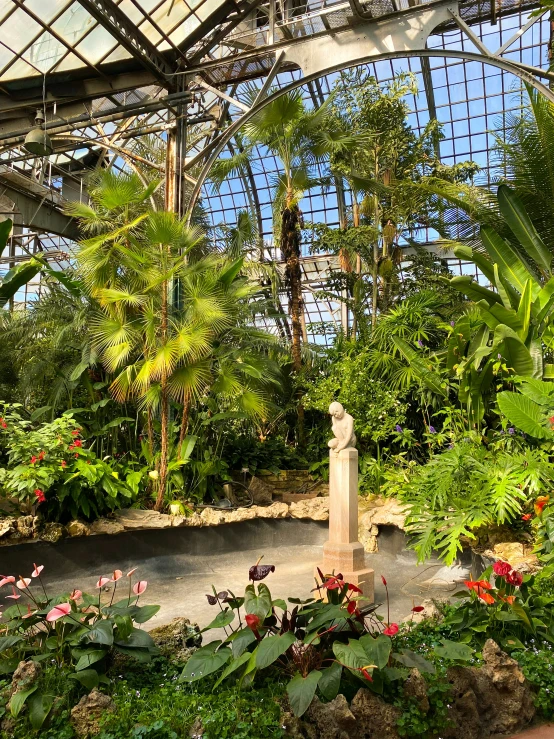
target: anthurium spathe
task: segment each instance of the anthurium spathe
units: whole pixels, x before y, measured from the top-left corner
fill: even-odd
[[[138,596],[142,595],[145,591],[147,588],[147,581],[138,581],[133,587],[133,593]]]
[[[34,568],[31,574],[31,577],[36,578],[36,577],[40,577],[41,572],[45,569],[43,565],[39,565],[37,566],[35,562],[34,564]]]
[[[103,576],[101,576],[97,582],[96,584],[96,588],[101,588],[112,581],[109,577]]]
[[[7,584],[15,583],[15,577],[11,576],[1,576],[2,578],[0,581],[0,587],[2,587]]]
[[[53,622],[59,619],[68,615],[71,613],[71,605],[68,603],[63,603],[58,605],[57,605],[49,611],[46,617],[46,622]]]

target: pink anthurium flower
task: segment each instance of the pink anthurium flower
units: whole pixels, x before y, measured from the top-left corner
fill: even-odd
[[[2,578],[0,581],[0,587],[10,583],[14,583],[15,581],[15,577],[11,576],[1,576]]]
[[[27,613],[21,616],[23,618],[28,618],[34,615],[34,612],[31,611],[30,606],[31,605],[27,604]]]
[[[20,576],[20,578],[16,583],[17,588],[21,590],[28,588],[29,584],[31,583],[31,579],[29,578],[24,578]]]
[[[53,622],[63,617],[68,615],[71,611],[71,605],[68,603],[63,603],[56,606],[48,612],[46,617],[46,621]]]
[[[136,567],[132,569],[127,573],[127,577],[131,577],[138,568]]]
[[[133,587],[133,591],[135,595],[139,596],[144,593],[147,587],[147,581],[138,581]]]
[[[114,570],[113,575],[111,579],[112,582],[117,582],[123,575],[122,571],[120,570]]]
[[[21,597],[16,591],[14,586],[12,584],[12,595],[6,596],[6,598],[11,599],[17,600],[18,599]]]
[[[109,578],[105,576],[101,576],[98,581],[96,585],[96,588],[101,588],[108,583],[111,582],[110,578]]]
[[[79,600],[82,596],[82,591],[78,590],[79,589],[74,589],[69,597],[70,597],[70,600],[74,600],[75,601]]]
[[[37,566],[35,562],[33,571],[30,575],[34,578],[39,577],[44,568],[44,566],[43,565],[39,565]]]

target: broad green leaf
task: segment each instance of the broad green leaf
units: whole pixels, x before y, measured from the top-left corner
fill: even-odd
[[[531,315],[531,280],[527,280],[524,290],[521,297],[517,312],[517,316],[522,325],[521,329],[515,329],[522,341],[526,341]]]
[[[33,729],[38,732],[49,714],[53,704],[55,696],[48,694],[43,694],[36,692],[27,700],[29,712],[29,720]]]
[[[113,623],[109,620],[96,621],[95,627],[87,633],[86,638],[89,642],[111,646],[114,640],[113,629]]]
[[[393,336],[392,341],[409,363],[418,379],[432,391],[446,398],[447,394],[446,384],[439,375],[432,370],[428,368],[427,363],[409,344],[399,337]]]
[[[488,305],[496,304],[502,304],[500,296],[492,291],[478,284],[473,276],[462,275],[454,277],[449,280],[450,285],[475,302],[482,300],[486,301]]]
[[[454,255],[464,261],[470,261],[475,263],[487,278],[491,284],[495,284],[493,265],[489,259],[485,255],[480,253],[465,245],[459,244],[453,248]]]
[[[504,241],[494,229],[487,227],[481,229],[480,234],[483,243],[493,263],[497,263],[502,280],[506,279],[519,293],[523,293],[527,279],[532,279],[532,296],[534,301],[540,292],[541,287],[536,274],[525,260],[509,242]]]
[[[408,649],[404,649],[398,653],[393,653],[392,657],[398,662],[409,668],[417,668],[422,673],[435,674],[435,666],[421,655]]]
[[[375,664],[379,669],[383,669],[387,665],[391,651],[392,644],[391,640],[388,636],[381,634],[374,638],[368,634],[359,639],[368,657],[368,661],[372,664]]]
[[[22,286],[26,284],[37,275],[40,270],[40,265],[36,260],[32,259],[30,261],[24,262],[17,265],[7,272],[0,284],[0,307],[3,307],[17,292]]]
[[[465,662],[469,661],[473,658],[474,652],[472,648],[465,644],[445,639],[441,639],[441,644],[434,647],[434,652],[437,656],[454,661],[461,661]]]
[[[75,668],[76,672],[87,669],[93,664],[103,659],[107,654],[109,650],[90,650],[85,654],[83,654],[78,660]]]
[[[515,332],[506,325],[501,324],[495,328],[494,336],[494,340],[492,352],[500,354],[508,367],[514,370],[515,374],[532,376],[534,368],[533,360],[528,349]]]
[[[329,667],[321,671],[321,677],[318,683],[318,687],[321,694],[327,701],[333,700],[337,695],[339,691],[342,674],[342,666],[337,662],[333,662]]]
[[[317,670],[313,670],[305,678],[298,672],[287,685],[287,691],[291,707],[295,716],[299,717],[303,715],[310,705],[316,692],[317,686],[322,673]]]
[[[501,212],[510,228],[526,252],[539,267],[546,272],[550,272],[552,260],[552,254],[542,240],[535,228],[523,204],[517,195],[506,185],[499,185],[497,193],[497,198]]]
[[[338,661],[344,666],[354,670],[357,670],[368,665],[368,657],[364,648],[358,639],[350,639],[347,645],[340,642],[333,642],[333,652]]]
[[[231,642],[231,646],[234,658],[237,659],[247,648],[251,644],[256,641],[256,638],[252,631],[249,627],[246,627],[234,634]]]
[[[13,694],[10,700],[9,704],[11,715],[15,718],[19,715],[27,699],[38,689],[38,685],[36,685],[24,691],[19,691]]]
[[[251,659],[251,655],[249,652],[245,652],[237,658],[232,660],[227,666],[223,672],[214,685],[214,690],[230,675]]]
[[[497,394],[497,401],[500,410],[516,428],[533,437],[539,439],[548,439],[552,437],[552,433],[543,426],[544,420],[544,415],[539,406],[529,398],[519,393],[509,391],[505,391]]]
[[[157,614],[160,609],[160,605],[146,605],[137,607],[133,615],[133,619],[136,623],[141,624],[145,623],[150,620],[153,616]]]
[[[260,643],[257,649],[256,666],[259,670],[267,667],[277,660],[281,655],[285,653],[290,646],[296,642],[296,638],[293,632],[288,631],[281,635],[270,636],[263,639]]]
[[[272,600],[270,592],[267,586],[263,583],[259,583],[257,594],[256,592],[255,585],[252,583],[245,588],[245,599],[244,606],[247,614],[257,615],[262,623],[271,612],[272,608]]]
[[[69,678],[76,680],[84,686],[89,691],[96,687],[99,683],[99,676],[96,670],[92,669],[86,669],[75,673],[68,675]]]
[[[15,635],[7,635],[9,636],[0,637],[0,653],[10,648],[23,641],[23,637]]]
[[[220,611],[209,625],[200,631],[202,633],[208,630],[218,628],[223,628],[231,623],[235,618],[235,613],[230,609],[226,608],[224,611]]]
[[[6,219],[0,222],[0,258],[2,255],[3,251],[7,244],[13,227],[13,221],[10,219]]]
[[[231,649],[227,647],[223,647],[215,651],[221,642],[217,641],[201,648],[192,654],[187,663],[178,681],[192,682],[196,681],[218,670],[226,664],[232,655]]]

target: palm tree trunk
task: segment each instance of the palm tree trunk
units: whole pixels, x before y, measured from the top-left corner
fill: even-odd
[[[300,262],[300,230],[298,205],[287,205],[282,213],[281,236],[281,251],[286,263],[285,272],[285,278],[289,293],[289,306],[291,317],[292,339],[291,350],[293,369],[298,376],[302,369],[302,314],[303,310],[302,289],[302,276]],[[303,393],[300,389],[297,394],[298,407],[297,405],[298,425],[297,432],[299,445],[304,446],[305,438],[304,408],[302,402]]]
[[[376,231],[376,235],[373,246],[373,259],[372,276],[373,280],[372,293],[372,328],[375,328],[377,321],[378,297],[378,280],[379,258],[379,239],[377,235],[377,230],[379,227],[379,203],[377,193],[374,196],[374,224]],[[378,153],[376,150],[375,155],[375,162],[374,175],[376,181],[378,179],[379,171],[379,164]]]
[[[155,510],[160,511],[163,509],[165,492],[167,480],[168,456],[168,447],[169,441],[168,437],[169,415],[168,381],[167,370],[164,365],[161,375],[161,415],[160,464],[157,497],[155,506]],[[168,326],[168,284],[165,280],[162,285],[162,302],[161,333],[162,343],[164,346],[167,340]]]
[[[353,294],[353,307],[352,330],[351,337],[355,342],[357,331],[357,316],[359,309],[359,298],[356,297],[358,293],[354,286]],[[360,223],[359,214],[359,207],[356,194],[353,192],[353,227],[358,228]],[[361,278],[361,257],[357,252],[356,257],[355,282]]]

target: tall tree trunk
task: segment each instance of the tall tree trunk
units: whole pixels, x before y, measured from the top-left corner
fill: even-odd
[[[300,262],[300,233],[299,210],[297,205],[287,205],[282,213],[281,234],[281,251],[286,263],[285,272],[285,279],[289,294],[289,306],[291,318],[292,338],[291,350],[293,369],[297,375],[301,372],[302,366],[302,314],[303,310],[302,289],[302,276]],[[302,393],[300,390],[297,396],[298,404],[298,441],[301,446],[305,444],[304,409],[301,401]]]
[[[355,342],[357,331],[357,317],[359,309],[359,299],[357,296],[356,283],[361,277],[361,258],[358,252],[356,255],[356,266],[355,271],[356,275],[354,283],[353,294],[353,307],[352,330],[351,337]],[[359,212],[359,207],[356,194],[353,192],[353,227],[358,228],[360,223]]]
[[[376,234],[373,246],[373,258],[372,275],[373,279],[372,294],[372,328],[375,328],[377,321],[378,297],[378,280],[379,258],[379,239],[378,235],[379,221],[379,201],[376,193],[374,196],[374,223]],[[375,154],[374,176],[377,181],[379,174],[379,163],[378,152],[376,149]]]
[[[168,450],[169,440],[168,436],[169,418],[169,407],[167,370],[164,365],[162,370],[161,379],[161,417],[160,462],[157,497],[155,506],[155,510],[160,511],[163,509],[166,486],[167,482],[168,460]],[[168,330],[168,284],[165,280],[162,285],[162,310],[161,331],[162,345],[166,345]]]

